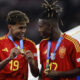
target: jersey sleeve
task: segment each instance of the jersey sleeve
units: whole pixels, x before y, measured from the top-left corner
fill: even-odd
[[[71,47],[73,47],[72,51],[71,55],[72,53],[71,57],[72,59],[72,63],[74,63],[76,67],[80,67],[80,46],[79,42],[75,41],[75,44]]]

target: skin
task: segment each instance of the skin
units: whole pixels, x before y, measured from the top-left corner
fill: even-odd
[[[39,25],[39,31],[42,37],[44,38],[48,38],[52,41],[57,41],[61,34],[61,32],[59,28],[58,29],[58,24],[55,20],[55,18],[52,22],[52,20],[48,20],[44,19],[43,21],[43,19],[39,19],[38,23]],[[57,27],[57,28],[56,29],[56,27]]]
[[[20,54],[24,55],[30,66],[31,71],[33,75],[33,76],[37,77],[38,75],[39,69],[38,71],[38,66],[37,62],[33,60],[33,55],[31,51],[29,50],[28,50],[23,53],[21,53],[19,49],[15,47],[11,49],[9,57],[4,60],[0,62],[0,70],[4,68],[6,64],[8,64],[10,60],[14,59],[13,58],[19,54]],[[27,28],[25,27],[27,27],[26,22],[23,22],[22,24],[8,25],[9,31],[8,35],[11,35],[14,41],[17,40],[23,39],[24,36]]]
[[[57,41],[61,34],[61,32],[58,26],[58,21],[55,19],[51,20],[50,18],[49,20],[43,19],[39,19],[38,22],[39,26],[39,30],[43,38],[49,38],[50,41]],[[55,71],[47,69],[45,69],[44,73],[46,77],[53,79],[51,80],[60,78],[65,77],[63,78],[70,77],[74,77],[80,75],[80,68],[75,68],[75,69],[68,71],[63,72],[61,71]],[[39,80],[44,80],[42,78],[41,72],[40,74]],[[41,69],[40,73],[41,71],[42,73],[43,68],[43,64]]]
[[[23,38],[25,33],[27,29],[26,27],[27,27],[26,23],[24,23],[22,24],[10,25],[8,25],[9,31],[8,35],[9,34],[10,34],[14,40],[19,40]]]

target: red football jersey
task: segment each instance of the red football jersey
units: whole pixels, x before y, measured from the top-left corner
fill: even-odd
[[[0,70],[0,80],[27,80],[28,78],[28,63],[25,58],[25,57],[20,54],[19,55],[9,62],[4,68],[5,69]],[[10,39],[9,40],[7,35],[5,35],[5,36],[0,38],[0,61],[2,61],[8,57],[10,53],[10,50],[15,47],[13,43]],[[35,45],[31,40],[25,39],[23,41],[24,47],[24,51],[29,50],[31,50],[34,56],[34,60],[38,61],[37,60],[37,50]],[[15,41],[16,44],[20,45],[19,41]]]
[[[50,64],[50,68],[51,70],[62,71],[68,71],[74,69],[78,67],[80,67],[80,47],[78,42],[70,36],[66,34],[64,34],[63,37],[63,39],[60,45],[55,54],[56,54],[55,58],[56,59],[52,61],[51,58],[49,64],[50,62],[49,66]],[[43,70],[42,77],[43,75],[43,80],[52,80],[50,78],[46,78],[44,74],[44,69],[46,69],[46,65],[47,53],[47,47],[48,39],[45,39],[41,41],[40,46],[40,61],[42,66],[43,64]],[[53,52],[57,42],[55,40],[54,42],[52,41],[51,43],[50,56],[52,52]],[[60,78],[57,80],[76,80],[76,78]]]

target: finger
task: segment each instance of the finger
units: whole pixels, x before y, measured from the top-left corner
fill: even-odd
[[[15,50],[15,52],[14,50],[12,54],[14,55],[12,56],[17,56],[19,53],[20,55],[19,51]]]
[[[20,53],[25,56],[27,55],[24,53]]]
[[[45,75],[49,75],[47,74],[49,73],[44,71]]]
[[[16,57],[16,53],[13,53],[13,57]]]
[[[49,69],[45,69],[44,72],[46,75],[49,73]]]
[[[27,56],[28,58],[32,57],[32,56],[28,54]]]
[[[21,53],[20,49],[16,48],[14,49],[19,53]]]
[[[33,53],[29,50],[25,51],[25,54],[29,53]]]
[[[14,47],[13,50],[17,50],[19,51],[21,50],[16,47]]]
[[[46,71],[46,72],[50,70],[48,68],[44,70]]]
[[[30,58],[33,58],[33,55],[32,54],[28,54],[26,55]]]

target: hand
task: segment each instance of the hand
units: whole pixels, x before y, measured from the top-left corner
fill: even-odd
[[[17,56],[17,55],[21,53],[19,49],[15,47],[12,49],[11,49],[10,53],[9,58],[12,59]]]
[[[44,80],[42,78],[38,78],[38,80]]]
[[[50,68],[48,68],[44,70],[45,75],[47,76],[48,75],[50,70],[48,69]]]
[[[27,62],[28,61],[33,60],[33,55],[31,51],[29,50],[28,50],[23,53],[26,57]]]
[[[55,71],[47,69],[45,69],[44,72],[46,77],[48,77],[54,79],[60,77],[60,72],[59,71]]]

